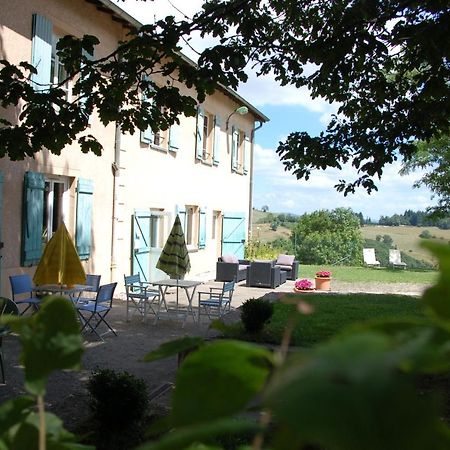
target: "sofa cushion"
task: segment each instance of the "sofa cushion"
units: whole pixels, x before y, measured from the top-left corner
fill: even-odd
[[[279,267],[281,270],[288,271],[292,270],[292,265],[286,265],[276,264],[276,267]]]
[[[238,264],[239,262],[237,256],[229,254],[225,254],[227,255],[222,255],[221,260],[222,258],[222,262],[229,263],[234,263]]]
[[[292,265],[294,261],[295,257],[294,255],[290,255],[280,254],[277,259],[276,264],[276,265],[285,266],[292,266]]]

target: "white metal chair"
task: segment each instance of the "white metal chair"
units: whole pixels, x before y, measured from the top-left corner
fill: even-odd
[[[363,255],[364,263],[369,266],[380,266],[380,262],[376,259],[375,253],[375,249],[373,248],[364,248],[363,251]]]
[[[148,312],[154,314],[156,320],[158,317],[158,312],[160,300],[160,294],[159,290],[153,289],[151,287],[151,283],[143,282],[140,279],[140,273],[124,277],[127,300],[127,322],[129,319],[129,309],[132,308],[141,315],[144,321],[146,320]]]
[[[235,286],[235,280],[228,282],[224,282],[222,287],[210,287],[208,292],[198,292],[198,318],[200,324],[200,320],[202,312],[206,313],[209,319],[213,316],[220,318],[227,312],[230,310],[232,298]]]
[[[397,267],[401,267],[406,270],[406,263],[402,262],[401,258],[401,254],[400,250],[393,249],[389,249],[389,263],[393,268]]]

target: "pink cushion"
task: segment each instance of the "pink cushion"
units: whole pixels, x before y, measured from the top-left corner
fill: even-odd
[[[222,255],[222,261],[226,263],[239,263],[239,261],[237,257],[234,255],[229,254],[225,255]]]
[[[276,264],[279,265],[288,266],[292,266],[292,265],[294,261],[295,257],[294,255],[290,255],[280,254],[277,259]]]

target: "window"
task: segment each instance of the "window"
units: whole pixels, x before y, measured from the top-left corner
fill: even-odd
[[[47,175],[36,172],[26,172],[24,178],[24,185],[22,219],[21,262],[22,266],[30,266],[39,262],[45,244],[63,221],[67,224],[69,213],[69,191],[71,180],[66,177],[55,175]],[[93,185],[92,181],[79,179],[77,190],[76,229],[76,246],[80,258],[85,259],[89,257],[91,248],[91,226]]]
[[[185,236],[186,244],[189,249],[201,249],[206,247],[206,208],[201,208],[195,205],[187,205],[182,207],[178,206],[177,210]]]
[[[231,142],[232,140],[231,149],[232,150],[231,163],[232,171],[241,174],[247,174],[249,169],[250,155],[250,144],[248,136],[246,133],[233,126],[231,133]]]
[[[42,235],[43,243],[46,243],[64,220],[64,194],[67,190],[68,186],[68,182],[63,179],[46,179],[45,183],[43,203],[43,216]]]
[[[221,212],[216,210],[214,212],[213,210],[212,221],[212,227],[211,238],[215,240],[220,236],[218,235],[220,228]]]
[[[185,233],[186,243],[188,246],[192,246],[196,247],[198,244],[198,236],[199,214],[199,210],[198,206],[190,206],[186,205],[186,224]]]
[[[67,79],[67,73],[63,65],[58,56],[56,47],[57,43],[61,37],[53,33],[52,36],[51,64],[50,75],[50,80],[55,86]],[[70,93],[70,89],[69,82],[67,81],[60,86],[66,94],[66,99],[69,99]]]
[[[151,210],[150,223],[150,248],[163,248],[165,241],[166,237],[164,232],[167,219],[167,213],[164,213],[159,210]]]
[[[196,159],[208,165],[219,165],[221,123],[219,117],[205,111],[202,107],[198,107],[197,116],[196,148]]]

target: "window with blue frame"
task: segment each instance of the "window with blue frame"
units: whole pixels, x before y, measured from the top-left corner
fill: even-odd
[[[66,177],[55,175],[47,175],[36,172],[26,172],[24,178],[22,222],[21,259],[22,266],[31,266],[38,263],[45,245],[62,222],[67,222],[69,213],[71,207],[69,191],[72,180]],[[91,231],[93,187],[92,181],[79,179],[77,183],[76,230],[76,247],[81,259],[88,259],[91,253]]]

